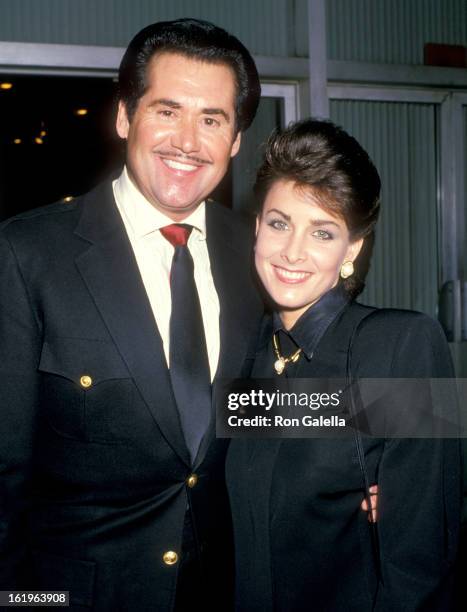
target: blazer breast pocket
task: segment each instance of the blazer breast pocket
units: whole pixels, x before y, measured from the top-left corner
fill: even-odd
[[[52,337],[44,341],[38,370],[42,373],[41,396],[41,408],[51,428],[59,435],[73,439],[90,442],[115,443],[127,441],[130,435],[132,419],[131,409],[133,401],[134,384],[126,366],[113,343],[105,341],[80,338]]]

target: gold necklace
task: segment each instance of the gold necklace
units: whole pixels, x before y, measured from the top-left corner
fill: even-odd
[[[273,346],[276,359],[274,363],[274,368],[278,375],[282,374],[285,368],[288,363],[293,363],[297,362],[303,349],[299,348],[292,354],[287,357],[282,356],[279,349],[279,344],[277,338],[277,333],[273,333]]]

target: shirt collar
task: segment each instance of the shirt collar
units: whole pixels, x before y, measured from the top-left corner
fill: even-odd
[[[174,223],[174,221],[157,209],[148,201],[134,184],[128,174],[126,166],[125,165],[119,178],[114,181],[113,186],[115,196],[122,214],[125,218],[126,223],[136,237],[143,237],[159,230],[163,227]],[[197,231],[198,239],[206,240],[206,223],[205,202],[203,201],[187,218],[183,220],[184,224],[192,225]]]
[[[325,294],[314,304],[303,313],[290,330],[285,330],[279,315],[276,311],[273,315],[273,329],[274,333],[281,331],[289,335],[295,344],[302,349],[307,358],[311,359],[314,351],[325,332],[338,315],[348,303],[350,299],[344,288],[339,284]]]

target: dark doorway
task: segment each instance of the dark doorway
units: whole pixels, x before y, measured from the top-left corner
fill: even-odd
[[[117,172],[123,161],[123,147],[115,133],[114,124],[116,97],[116,84],[112,78],[95,78],[0,75],[0,220],[26,210],[85,192],[110,173]]]

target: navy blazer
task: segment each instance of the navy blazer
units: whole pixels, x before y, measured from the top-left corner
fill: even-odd
[[[365,492],[354,439],[237,439],[232,441],[227,458],[227,479],[233,514],[236,555],[237,611],[316,612],[392,612],[431,610],[446,612],[450,610],[460,517],[460,457],[458,440],[362,438],[369,482],[379,484],[378,523],[379,555],[375,551],[366,514],[359,508]],[[346,378],[350,338],[360,321],[352,348],[352,376],[358,378],[429,378],[453,376],[449,349],[438,324],[425,315],[408,311],[378,310],[351,303],[337,317],[323,335],[311,359],[301,358],[297,365],[296,377]],[[252,378],[272,377],[274,357],[271,346],[272,324],[266,319]]]
[[[72,608],[105,611],[165,611],[173,608],[178,566],[164,564],[165,551],[180,552],[185,513],[189,505],[198,544],[213,593],[217,590],[228,600],[228,584],[232,579],[229,514],[223,474],[227,441],[215,439],[213,422],[193,466],[185,444],[160,337],[126,232],[114,201],[110,182],[70,203],[61,203],[32,211],[7,221],[0,228],[0,483],[0,589],[69,590]],[[220,303],[220,355],[217,376],[238,377],[252,336],[262,315],[262,306],[250,278],[251,232],[228,210],[211,202],[206,206],[207,240],[213,276]],[[186,480],[194,471],[198,483],[190,489]]]

